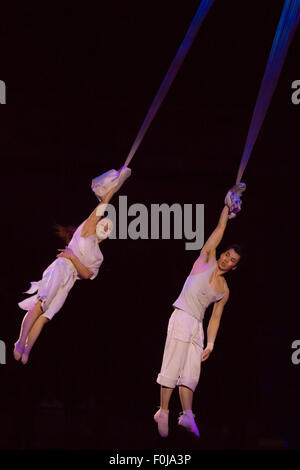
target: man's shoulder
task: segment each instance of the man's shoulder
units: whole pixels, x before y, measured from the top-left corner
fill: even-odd
[[[226,280],[223,276],[224,288],[225,293],[229,295],[230,291]]]

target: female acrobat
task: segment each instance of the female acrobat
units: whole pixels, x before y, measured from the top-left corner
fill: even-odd
[[[103,260],[103,256],[100,249],[99,244],[110,235],[112,228],[112,221],[103,215],[108,204],[113,195],[120,187],[132,171],[126,167],[122,167],[119,171],[111,170],[92,181],[92,188],[98,198],[101,202],[90,215],[74,232],[68,246],[60,251],[55,260],[43,273],[42,278],[39,282],[33,282],[30,289],[26,293],[32,294],[37,293],[29,297],[18,304],[22,309],[27,310],[22,322],[19,337],[14,346],[14,358],[24,364],[28,362],[30,352],[45,325],[62,307],[68,295],[76,280],[85,279],[95,279]]]

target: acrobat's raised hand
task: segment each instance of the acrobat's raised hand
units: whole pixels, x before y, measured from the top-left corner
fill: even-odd
[[[118,171],[113,169],[108,171],[105,173],[93,179],[91,187],[96,196],[99,200],[101,202],[108,192],[114,189],[114,193],[118,191],[127,178],[131,175],[131,169],[123,165]]]
[[[227,193],[225,197],[225,204],[229,209],[229,216],[228,214],[229,219],[236,217],[236,215],[241,209],[242,200],[241,199],[242,194],[246,189],[246,184],[244,183],[239,183],[235,185],[227,192]]]

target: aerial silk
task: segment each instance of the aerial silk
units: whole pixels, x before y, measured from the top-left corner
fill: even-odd
[[[236,183],[240,183],[244,172],[264,120],[281,72],[289,47],[298,25],[300,17],[300,0],[286,0],[283,9],[266,67],[250,125],[246,142],[243,152],[239,169],[238,171]]]
[[[151,105],[143,123],[132,146],[125,162],[123,166],[128,166],[130,163],[138,148],[141,143],[144,136],[164,99],[180,68],[196,36],[201,25],[214,1],[215,0],[202,0],[202,1],[195,15],[183,41],[179,48],[175,57]]]

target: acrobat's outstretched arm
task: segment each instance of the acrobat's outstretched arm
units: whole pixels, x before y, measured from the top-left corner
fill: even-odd
[[[207,240],[201,250],[200,255],[196,262],[204,263],[208,261],[211,256],[215,256],[216,248],[220,243],[223,237],[227,224],[229,216],[229,209],[226,205],[222,211],[217,225],[216,227]]]
[[[227,225],[228,219],[235,217],[237,213],[241,210],[241,203],[242,205],[241,196],[242,192],[246,190],[246,185],[244,183],[240,183],[229,190],[225,198],[225,206],[222,211],[217,225],[216,227],[204,245],[201,250],[200,255],[194,264],[191,273],[196,273],[201,265],[208,262],[210,258],[215,258],[216,254],[216,248],[220,243],[222,239]]]
[[[102,218],[107,206],[116,190],[113,188],[108,192],[98,206],[93,211],[85,222],[82,228],[81,234],[83,237],[87,237],[96,233],[96,227],[98,223],[101,219]]]

